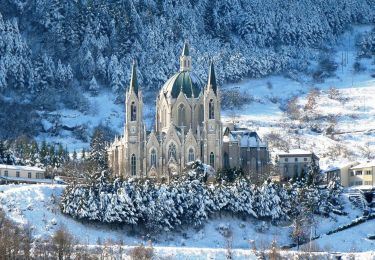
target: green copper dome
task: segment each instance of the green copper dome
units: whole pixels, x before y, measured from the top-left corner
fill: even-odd
[[[188,71],[182,71],[177,73],[173,76],[164,84],[163,88],[162,88],[164,93],[171,95],[172,98],[177,98],[180,92],[182,91],[187,97],[188,98],[195,98],[199,96],[201,92],[201,86],[203,86],[203,84],[201,80],[196,76],[192,73]]]

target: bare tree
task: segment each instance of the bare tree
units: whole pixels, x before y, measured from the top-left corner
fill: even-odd
[[[60,260],[69,259],[73,251],[74,240],[73,236],[64,228],[62,227],[55,231],[55,232],[53,236],[52,237],[51,242],[53,246],[53,250],[55,254],[56,257]]]

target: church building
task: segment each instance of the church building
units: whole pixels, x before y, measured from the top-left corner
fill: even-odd
[[[137,81],[136,63],[132,65],[130,85],[127,91],[125,101],[125,119],[124,136],[115,140],[108,148],[109,164],[115,176],[132,177],[168,178],[172,175],[181,173],[187,163],[195,160],[199,160],[210,165],[216,170],[222,168],[224,163],[223,152],[224,131],[221,116],[220,91],[217,85],[213,61],[209,64],[208,79],[205,85],[192,71],[192,59],[189,53],[189,46],[185,42],[180,59],[180,70],[165,82],[156,99],[156,113],[154,126],[151,131],[147,131],[143,119],[143,107],[142,90]],[[226,159],[231,158],[229,166],[241,166],[241,158],[233,158],[227,153],[232,150],[227,148],[225,152]],[[239,142],[236,138],[234,145]],[[237,151],[236,156],[241,155]]]

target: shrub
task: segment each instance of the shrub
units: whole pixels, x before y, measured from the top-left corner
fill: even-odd
[[[130,249],[130,254],[129,254],[132,260],[150,260],[153,258],[154,254],[154,250],[152,246],[149,246],[145,247],[144,245],[140,245],[136,247],[134,247],[131,251]]]

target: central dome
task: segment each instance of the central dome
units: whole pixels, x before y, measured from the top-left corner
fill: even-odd
[[[201,86],[203,86],[203,84],[201,80],[191,72],[189,71],[182,71],[177,73],[169,79],[167,81],[164,85],[162,89],[163,93],[176,99],[181,91],[185,94],[187,98],[198,98],[201,92]]]

